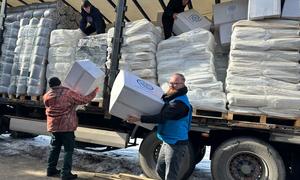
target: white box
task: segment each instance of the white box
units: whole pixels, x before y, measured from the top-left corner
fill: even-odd
[[[196,11],[192,9],[178,14],[177,17],[174,22],[173,28],[173,32],[177,35],[181,34],[182,33],[190,31],[197,28],[202,28],[208,30],[210,30],[211,24],[211,22],[205,17],[201,15]]]
[[[80,93],[80,94],[85,96],[91,93],[96,87],[100,86],[100,83],[103,83],[103,80],[105,76],[105,73],[91,61],[86,59],[86,60],[75,61],[75,62],[69,72],[63,84],[65,86],[71,89],[76,92]]]
[[[121,70],[118,75],[113,85],[111,93],[109,109],[109,113],[113,115],[122,119],[126,120],[129,115],[138,115],[136,116],[145,115],[153,115],[159,113],[165,102],[160,98],[163,94],[163,90],[161,88],[150,82],[146,81],[131,73],[123,70]],[[144,124],[141,124],[143,127],[148,126]]]
[[[229,23],[222,24],[219,26],[219,30],[220,42],[222,46],[226,46],[230,45],[232,32],[232,25],[236,22],[233,22]]]
[[[248,13],[248,19],[251,20],[255,20],[269,18],[279,18],[281,14],[281,0],[249,0]]]
[[[233,1],[217,4],[213,6],[214,20],[214,25],[217,26],[221,24],[232,22],[244,19],[247,19],[248,4],[248,0],[233,0]]]
[[[300,0],[285,0],[285,2],[283,8],[282,16],[283,18],[292,19],[300,20]]]

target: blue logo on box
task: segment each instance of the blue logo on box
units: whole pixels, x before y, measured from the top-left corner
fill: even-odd
[[[154,90],[153,86],[152,86],[146,82],[140,79],[137,79],[137,83],[144,89],[149,90]]]
[[[201,17],[196,14],[193,14],[189,16],[188,19],[193,22],[199,22],[203,19]]]

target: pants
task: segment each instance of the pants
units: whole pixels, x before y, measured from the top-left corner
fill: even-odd
[[[89,25],[88,27],[82,30],[87,36],[88,36],[93,33],[96,32],[98,34],[105,33],[105,27],[103,27],[97,30],[94,25]]]
[[[179,180],[179,169],[181,168],[182,162],[186,153],[188,152],[188,145],[186,144],[178,144],[171,145],[173,144],[168,144],[164,142],[160,150],[159,155],[157,162],[156,170],[158,174],[162,180]]]
[[[75,137],[74,132],[54,132],[53,134],[52,132],[51,148],[48,160],[48,166],[47,171],[50,172],[57,168],[56,167],[58,162],[59,156],[61,149],[62,146],[64,146],[64,158],[63,167],[61,171],[61,176],[66,176],[70,174],[72,169],[72,158],[75,145]]]
[[[167,39],[171,37],[172,36],[172,32],[174,21],[173,17],[167,16],[168,15],[163,15],[162,17],[162,21],[164,32],[165,39]]]

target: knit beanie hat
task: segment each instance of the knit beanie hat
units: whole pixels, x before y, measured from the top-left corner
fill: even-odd
[[[62,85],[61,84],[61,80],[60,82],[59,78],[55,77],[51,77],[53,78],[50,78],[49,82],[49,86],[50,88],[54,87]]]

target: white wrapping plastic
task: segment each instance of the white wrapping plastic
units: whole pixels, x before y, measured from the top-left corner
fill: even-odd
[[[298,51],[300,47],[299,26],[299,22],[287,20],[266,20],[257,22],[249,21],[241,21],[234,24],[232,38],[229,66],[227,71],[226,86],[227,96],[230,111],[255,113],[262,114],[267,114],[271,116],[279,116],[295,118],[300,116],[299,110],[300,104],[300,65],[299,63],[300,55]]]
[[[134,21],[135,22],[126,23],[125,27],[123,30],[123,41],[121,51],[121,58],[119,62],[119,69],[123,69],[126,70],[131,71],[142,78],[149,80],[157,84],[156,79],[157,79],[156,70],[156,61],[155,56],[157,49],[157,44],[161,41],[162,37],[162,32],[160,28],[155,27],[152,23],[145,19]],[[110,55],[112,51],[112,38],[114,34],[114,28],[110,28],[108,32],[107,39],[108,49],[107,47],[108,55],[107,60],[108,60],[106,64],[109,69],[111,62],[110,64],[111,59]]]
[[[214,55],[213,55],[215,44],[214,37],[209,31],[202,29],[195,29],[195,30],[188,32],[161,42],[158,46],[157,57],[157,61],[158,81],[162,88],[166,90],[168,87],[167,83],[171,75],[175,73],[182,73],[186,79],[186,85],[189,89],[188,96],[192,105],[196,109],[213,110],[222,112],[226,111],[226,97],[223,88],[222,82],[216,80],[214,65]]]
[[[75,59],[78,60],[88,59],[95,63],[95,64],[105,72],[105,65],[107,53],[106,54],[107,48],[107,35],[106,33],[104,34],[94,35],[85,37],[79,40],[78,45],[76,51],[76,55]],[[103,98],[103,89],[104,81],[99,84],[100,91],[96,96],[94,100],[98,101]]]
[[[75,60],[76,51],[77,45],[79,40],[85,36],[79,29],[77,30],[70,30],[62,29],[60,30],[55,30],[51,32],[50,41],[50,46],[49,50],[48,59],[49,65],[48,63],[47,69],[46,76],[48,80],[52,77],[56,76],[57,77],[63,81],[66,77],[69,70],[72,66]]]

